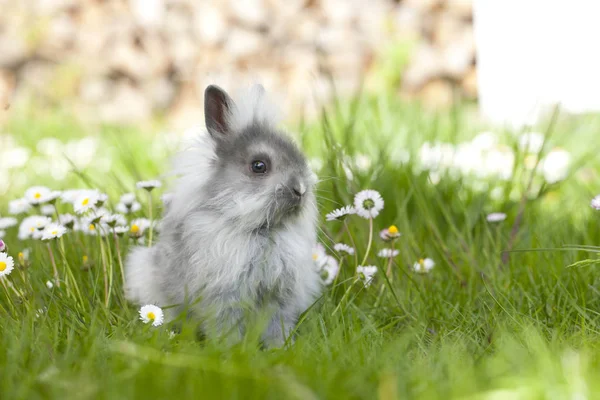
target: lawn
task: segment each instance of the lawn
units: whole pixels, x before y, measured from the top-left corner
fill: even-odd
[[[138,307],[123,300],[120,260],[136,240],[128,234],[114,238],[76,231],[50,242],[17,239],[18,226],[7,228],[4,238],[16,269],[0,280],[0,399],[67,398],[88,399],[151,398],[233,398],[448,399],[583,399],[600,397],[600,275],[597,270],[600,213],[589,204],[600,189],[597,136],[600,129],[600,117],[593,115],[574,118],[556,114],[534,129],[544,136],[489,127],[475,118],[470,104],[442,113],[431,113],[388,96],[342,102],[327,109],[318,121],[289,123],[321,179],[317,190],[321,219],[319,238],[326,252],[339,262],[340,274],[298,323],[295,343],[283,349],[260,349],[257,332],[251,329],[242,343],[228,347],[217,341],[198,339],[193,322],[184,322],[174,334],[170,325],[154,327],[139,320]],[[134,185],[136,181],[162,177],[180,136],[161,132],[160,125],[143,127],[86,126],[64,112],[15,111],[2,131],[11,134],[12,143],[3,137],[0,216],[7,218],[9,201],[22,197],[28,186],[45,185],[52,189],[95,188],[109,195],[106,207],[113,210],[123,193],[133,192],[143,207],[128,219],[149,216],[148,194]],[[378,191],[386,203],[369,230],[369,221],[353,214],[344,221],[325,221],[326,213],[353,202],[354,196],[364,188]],[[379,267],[368,287],[356,272],[357,264]],[[402,235],[392,243],[381,240],[380,231],[394,224]],[[436,264],[427,274],[414,271],[415,263],[428,257]],[[339,242],[356,247],[356,257],[339,254],[332,247]],[[160,215],[162,188],[152,192],[152,216]],[[58,200],[58,213],[73,213],[72,205]],[[52,286],[52,253],[61,284]],[[394,246],[396,257],[377,257],[380,250]],[[505,221],[487,221],[489,213],[506,213]],[[561,148],[570,154],[570,168],[564,168]]]

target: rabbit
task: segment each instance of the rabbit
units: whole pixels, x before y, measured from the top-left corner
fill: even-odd
[[[317,208],[314,191],[317,180],[297,146],[277,128],[277,114],[273,105],[268,101],[262,85],[255,85],[236,102],[219,86],[209,85],[204,92],[205,130],[201,132],[195,144],[175,158],[174,173],[178,176],[162,219],[159,239],[153,247],[136,247],[127,257],[125,290],[127,299],[138,304],[177,305],[166,310],[168,320],[186,310],[191,317],[200,319],[203,335],[232,336],[236,341],[245,333],[247,312],[270,311],[270,320],[261,338],[267,347],[283,345],[295,326],[298,318],[318,297],[322,288],[322,281],[312,259],[312,249],[316,241]]]

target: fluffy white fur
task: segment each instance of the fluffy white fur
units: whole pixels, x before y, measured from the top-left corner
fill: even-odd
[[[141,304],[178,305],[168,311],[167,318],[172,318],[184,310],[203,321],[204,331],[209,334],[223,335],[232,333],[238,338],[244,331],[244,311],[269,310],[272,316],[263,338],[268,345],[280,345],[296,323],[298,316],[312,304],[321,289],[321,280],[313,264],[311,250],[316,240],[315,228],[317,213],[312,187],[316,183],[314,174],[305,182],[310,188],[306,204],[296,218],[286,219],[264,233],[257,229],[264,222],[266,209],[273,200],[273,193],[264,193],[252,198],[237,193],[235,186],[214,196],[208,196],[208,186],[217,156],[213,138],[204,130],[192,145],[176,157],[173,170],[178,177],[162,221],[159,241],[153,248],[135,248],[129,255],[126,265],[126,295],[131,301]],[[229,124],[237,131],[256,121],[275,127],[277,112],[267,101],[261,88],[255,87],[236,101],[229,117]]]

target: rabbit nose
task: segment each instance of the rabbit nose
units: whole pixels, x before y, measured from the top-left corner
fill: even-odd
[[[292,186],[292,190],[295,195],[299,197],[301,197],[305,194],[306,190],[306,186],[301,182],[297,181],[294,181],[291,186]]]

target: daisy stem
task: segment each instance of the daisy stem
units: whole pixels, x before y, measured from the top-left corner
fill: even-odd
[[[373,233],[373,217],[369,218],[369,236],[367,248],[363,259],[360,265],[364,266],[366,262],[372,245]]]
[[[78,298],[81,306],[83,307],[84,304],[80,289],[79,289],[77,281],[74,276],[67,259],[63,239],[59,237],[59,249],[61,253],[65,267],[68,276],[66,277],[70,278]]]
[[[354,279],[348,288],[345,292],[340,301],[332,313],[332,316],[334,316],[341,307],[342,305],[349,295],[355,283],[358,282],[358,279]]]
[[[355,262],[355,266],[358,266],[358,257],[356,244],[350,229],[347,223],[347,219],[344,219],[344,224],[346,232],[347,232],[350,239],[352,245],[355,250],[354,253]]]
[[[113,236],[115,244],[115,247],[119,264],[122,279],[122,283],[124,283],[125,282],[124,269],[121,254],[119,240],[118,236],[116,232],[113,227]]]
[[[46,243],[50,258],[53,269],[53,275],[55,283],[57,287],[60,287],[60,283],[58,271],[57,269],[55,260],[50,243]]]
[[[2,282],[2,286],[4,287],[8,301],[9,304],[12,312],[14,313],[12,314],[16,314],[15,304],[14,303],[9,290],[6,283],[6,279],[4,278],[0,278],[0,282]]]
[[[102,260],[104,284],[105,305],[108,309],[109,301],[108,275],[107,270],[106,260],[103,243],[101,236],[98,233],[98,240],[100,245],[101,259]]]
[[[393,260],[394,246],[394,242],[392,239],[391,246],[391,252],[386,269],[386,274],[390,282],[392,281],[392,271],[391,269]]]
[[[152,247],[153,228],[152,209],[152,192],[150,191],[148,192],[149,200],[149,221],[150,219],[149,234],[148,247]]]

